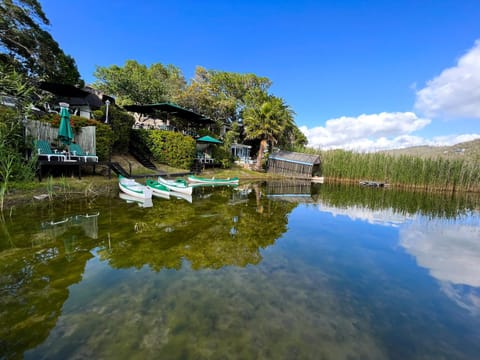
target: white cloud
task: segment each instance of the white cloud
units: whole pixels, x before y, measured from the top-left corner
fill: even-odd
[[[413,132],[422,129],[430,123],[429,119],[420,118],[412,112],[400,112],[390,113],[384,112],[379,114],[363,114],[357,117],[343,117],[327,120],[324,127],[322,126],[309,129],[305,126],[300,128],[307,138],[309,142],[309,146],[316,148],[329,149],[340,148],[359,151],[372,151],[404,147],[423,144],[424,139],[416,136],[408,135]]]
[[[433,146],[450,146],[455,144],[480,138],[480,133],[449,134],[431,138],[425,138],[414,133],[423,129],[430,124],[437,117],[464,119],[480,119],[480,40],[476,40],[474,47],[461,57],[455,66],[444,70],[440,75],[429,81],[423,89],[416,91],[415,109],[425,116],[419,116],[413,112],[384,112],[377,114],[365,114],[355,117],[343,117],[327,120],[324,125],[312,128],[300,127],[301,131],[305,134],[311,147],[327,150],[337,148],[356,151],[368,152],[426,145]],[[416,88],[416,84],[411,85]]]
[[[427,221],[423,223],[415,223],[410,226],[402,228],[400,232],[400,243],[406,250],[409,253],[415,257],[418,264],[423,267],[429,269],[431,275],[439,280],[449,282],[456,284],[462,284],[476,287],[480,287],[480,268],[478,265],[480,261],[480,227],[469,224],[454,224],[436,223],[431,221]]]
[[[327,212],[335,216],[346,216],[355,221],[365,221],[371,224],[392,227],[398,227],[406,222],[414,219],[414,217],[397,212],[393,209],[383,209],[375,210],[362,206],[349,206],[342,208],[335,207],[319,201],[318,209],[323,212]]]
[[[432,122],[428,119],[420,118],[414,113],[409,112],[383,113],[378,114],[364,114],[357,117],[343,117],[327,120],[325,126],[310,128],[303,126],[299,128],[308,139],[308,146],[324,150],[335,149],[342,149],[355,151],[368,152],[403,148],[426,145],[433,146],[449,146],[480,138],[480,134],[476,133],[447,135],[434,137],[429,139],[411,134],[420,130]]]
[[[425,87],[416,93],[416,99],[415,108],[422,113],[429,117],[462,118],[469,118],[480,119],[480,41],[477,40],[474,47],[459,59],[456,66],[446,69],[439,75],[433,79],[428,81]]]

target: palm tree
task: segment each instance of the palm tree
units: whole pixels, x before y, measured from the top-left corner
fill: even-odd
[[[246,139],[260,139],[260,146],[257,157],[256,169],[260,171],[264,152],[268,143],[275,144],[287,126],[293,123],[293,112],[283,101],[283,99],[271,96],[259,106],[247,107],[244,111],[243,119]]]

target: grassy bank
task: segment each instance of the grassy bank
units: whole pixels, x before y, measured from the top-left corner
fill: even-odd
[[[359,180],[373,180],[387,183],[394,187],[405,189],[428,191],[446,191],[475,192],[480,193],[480,169],[476,161],[468,161],[463,159],[427,158],[406,155],[394,156],[382,153],[361,154],[339,150],[321,152],[322,174],[328,182],[338,182],[358,184]],[[72,177],[48,177],[41,182],[35,181],[28,183],[11,183],[9,190],[5,197],[4,211],[8,212],[11,207],[24,203],[40,201],[35,197],[52,198],[96,197],[95,196],[112,194],[118,191],[117,179],[115,175],[109,180],[106,174],[101,175],[85,175],[82,180]],[[274,180],[283,178],[279,175],[274,175],[263,172],[254,171],[234,165],[231,169],[205,169],[201,176],[222,178],[233,177],[239,177],[241,181]],[[118,155],[113,158],[134,175],[152,175],[156,173],[145,168],[129,155]],[[177,173],[186,172],[186,169],[178,169],[159,164],[155,164],[159,170],[169,173]]]
[[[118,181],[116,176],[113,172],[110,180],[106,175],[106,169],[104,175],[92,175],[84,174],[81,180],[75,177],[46,177],[40,182],[36,180],[31,182],[26,183],[12,182],[5,197],[4,212],[8,213],[11,208],[19,205],[60,198],[68,199],[79,198],[92,198],[102,195],[116,194],[118,191]],[[279,178],[279,176],[250,170],[235,166],[230,169],[207,169],[202,172],[202,176],[209,177],[238,177],[243,181],[251,181],[272,179]],[[145,168],[130,156],[126,155],[116,156],[113,160],[119,162],[128,172],[130,169],[133,175],[153,175],[155,172]],[[186,170],[174,168],[159,164],[156,165],[158,169],[167,173],[177,173],[186,172]],[[138,182],[143,182],[141,177]]]

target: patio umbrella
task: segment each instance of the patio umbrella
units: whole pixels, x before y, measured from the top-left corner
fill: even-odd
[[[67,107],[63,106],[61,106],[60,115],[61,120],[60,121],[60,125],[58,131],[58,137],[61,142],[66,145],[70,145],[72,143],[73,139],[73,133],[70,122],[70,115]]]
[[[207,143],[218,144],[222,144],[222,141],[219,140],[209,136],[204,136],[202,137],[197,139],[196,141],[199,143]]]

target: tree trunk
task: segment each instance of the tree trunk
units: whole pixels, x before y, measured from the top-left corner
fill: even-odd
[[[257,157],[256,164],[256,170],[261,170],[262,168],[262,166],[263,154],[267,144],[267,140],[266,139],[262,139],[260,143],[260,145]]]

